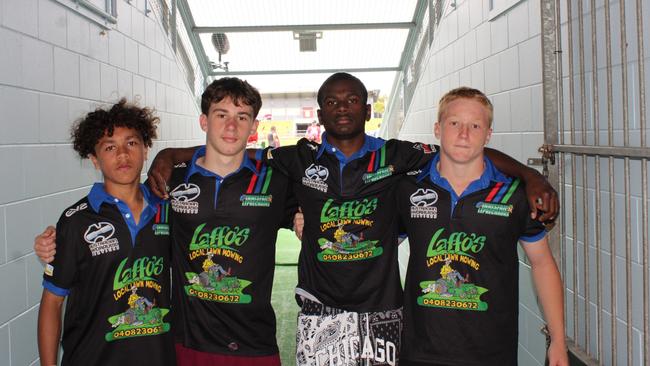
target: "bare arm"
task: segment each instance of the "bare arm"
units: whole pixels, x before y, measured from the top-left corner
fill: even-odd
[[[293,222],[293,230],[295,233],[296,237],[300,240],[302,239],[303,230],[304,226],[304,216],[302,212],[300,207],[299,206],[299,211],[295,214]]]
[[[540,222],[552,221],[557,217],[559,210],[559,202],[557,193],[544,176],[537,171],[522,164],[520,162],[501,152],[490,148],[485,148],[485,153],[499,170],[508,175],[522,179],[525,183],[526,187],[526,193],[531,211],[531,218],[537,218]]]
[[[546,237],[538,242],[534,243],[523,243],[523,247],[531,263],[532,276],[548,327],[551,339],[551,343],[548,352],[549,366],[568,366],[568,356],[566,348],[564,325],[564,315],[563,286],[561,278],[555,262],[552,255]]]
[[[56,365],[57,361],[59,342],[61,334],[61,316],[64,297],[57,296],[45,289],[44,288],[39,310],[38,323],[38,344],[40,360],[42,366]]]
[[[167,148],[160,151],[154,159],[148,172],[148,179],[149,185],[153,193],[162,198],[167,199],[168,197],[168,192],[167,181],[170,179],[174,165],[191,160],[195,151],[199,147],[191,147],[187,148]]]
[[[56,246],[55,242],[56,236],[56,229],[52,226],[48,226],[44,231],[44,232],[37,236],[34,241],[34,249],[35,253],[43,263],[51,263],[54,259],[56,252]]]

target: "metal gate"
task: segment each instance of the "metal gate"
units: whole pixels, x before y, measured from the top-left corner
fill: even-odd
[[[549,178],[558,189],[563,207],[557,228],[551,232],[551,242],[565,282],[566,329],[571,351],[587,364],[618,365],[650,365],[649,301],[650,281],[648,231],[648,160],[650,156],[648,145],[646,81],[650,73],[645,65],[650,56],[650,48],[647,44],[650,33],[650,3],[646,0],[541,0],[542,14],[542,29],[545,144],[541,150],[549,169]]]

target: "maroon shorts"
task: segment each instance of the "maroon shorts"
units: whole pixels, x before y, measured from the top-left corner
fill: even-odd
[[[185,347],[179,343],[175,343],[177,366],[211,366],[215,365],[226,366],[280,366],[281,364],[279,354],[268,356],[256,356],[252,357],[225,355],[198,351]]]

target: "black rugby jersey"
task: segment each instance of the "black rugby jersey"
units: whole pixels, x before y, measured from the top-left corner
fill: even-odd
[[[518,273],[519,269],[517,249],[518,240],[534,243],[542,239],[546,233],[542,224],[530,218],[528,203],[523,185],[519,180],[506,177],[495,168],[488,158],[484,158],[486,168],[480,179],[471,183],[459,198],[446,179],[442,178],[436,168],[438,156],[417,176],[411,176],[401,182],[398,191],[398,210],[409,237],[410,254],[405,287],[404,312],[404,328],[401,355],[402,360],[439,365],[517,365],[518,301]]]
[[[276,338],[276,320],[271,304],[271,291],[273,282],[277,229],[290,226],[296,206],[287,202],[289,189],[286,177],[260,162],[250,160],[245,155],[241,166],[237,171],[223,178],[195,164],[198,158],[205,155],[205,147],[200,147],[190,162],[174,169],[170,183],[171,191],[174,279],[173,303],[175,308],[174,323],[176,340],[186,347],[205,352],[237,356],[264,356],[278,353]]]
[[[366,135],[362,149],[348,158],[327,142],[326,132],[321,145],[302,138],[295,146],[283,147],[262,152],[265,162],[287,174],[292,183],[294,193],[302,209],[305,221],[298,270],[299,280],[297,294],[307,293],[326,305],[355,312],[371,312],[398,308],[403,304],[397,257],[397,241],[398,231],[394,197],[397,181],[403,173],[423,165],[436,149],[428,145],[394,140],[386,141]]]
[[[175,356],[170,328],[170,240],[167,220],[169,208],[166,204],[150,193],[147,187],[140,185],[147,204],[140,216],[137,226],[127,205],[106,193],[102,183],[96,183],[88,195],[63,212],[57,224],[57,252],[54,260],[45,270],[43,285],[47,290],[59,296],[67,296],[62,338],[63,356],[62,365],[175,365]]]

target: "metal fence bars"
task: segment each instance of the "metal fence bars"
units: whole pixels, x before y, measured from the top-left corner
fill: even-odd
[[[550,176],[559,191],[563,208],[559,228],[552,233],[552,245],[564,279],[567,329],[571,350],[589,365],[650,365],[649,299],[648,232],[648,162],[650,151],[647,144],[649,133],[647,128],[646,61],[650,55],[650,50],[644,37],[650,30],[650,4],[641,0],[542,0],[542,30],[545,136],[546,146],[558,155]]]

